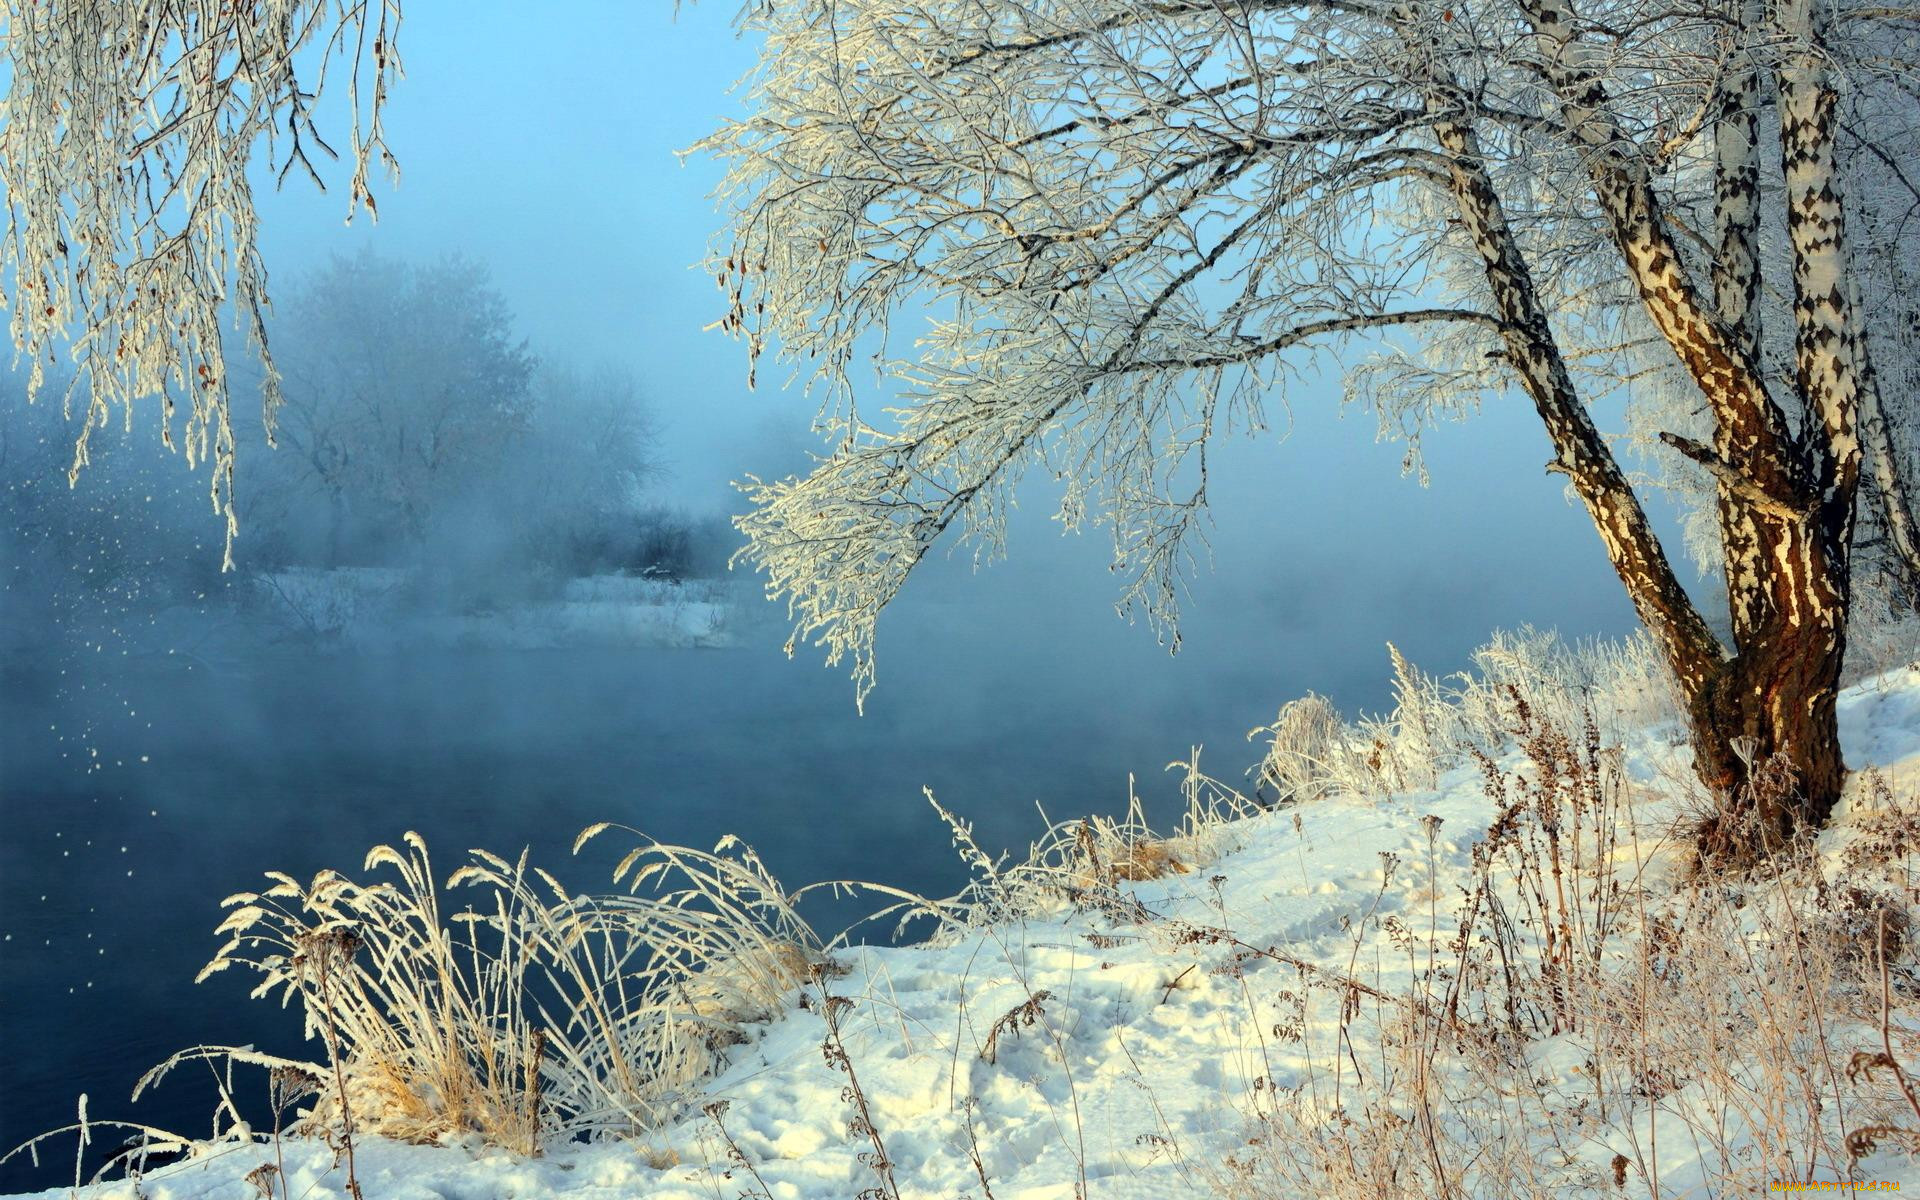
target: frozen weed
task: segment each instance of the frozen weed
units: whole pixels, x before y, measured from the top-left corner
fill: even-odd
[[[364,867],[393,877],[365,884],[328,870],[306,885],[274,872],[268,890],[229,897],[228,938],[201,977],[238,966],[261,976],[253,994],[301,1002],[310,1034],[323,1040],[337,1084],[308,1114],[308,1130],[339,1128],[348,1157],[356,1125],[402,1140],[430,1141],[448,1133],[475,1132],[518,1153],[535,1154],[545,1138],[643,1130],[682,1108],[726,1047],[744,1038],[743,1027],[774,1016],[820,952],[817,939],[752,852],[730,840],[709,853],[645,842],[624,856],[613,876],[627,894],[576,897],[544,871],[479,850],[446,881],[444,892],[472,888],[479,902],[448,913],[423,840],[409,833],[402,849],[375,847]],[[611,825],[584,831],[576,850]]]
[[[1517,684],[1508,690],[1503,729],[1520,753],[1510,766],[1478,754],[1496,818],[1473,852],[1473,877],[1450,916],[1420,929],[1402,912],[1377,923],[1382,937],[1404,954],[1404,971],[1342,978],[1282,953],[1236,950],[1235,969],[1252,970],[1264,960],[1288,968],[1278,1001],[1250,1001],[1248,1015],[1300,1046],[1304,1069],[1248,1106],[1252,1137],[1216,1170],[1216,1190],[1246,1200],[1312,1194],[1348,1198],[1745,1194],[1774,1181],[1863,1178],[1862,1158],[1885,1148],[1920,1150],[1920,1104],[1909,1069],[1920,1057],[1920,980],[1909,935],[1916,897],[1906,870],[1913,805],[1882,794],[1839,852],[1806,841],[1785,849],[1772,865],[1740,875],[1700,872],[1666,883],[1645,872],[1646,855],[1616,755],[1604,747],[1597,715],[1576,709],[1571,723]],[[1315,994],[1338,1004],[1338,1021],[1308,1019]],[[1754,788],[1782,786],[1757,764]]]

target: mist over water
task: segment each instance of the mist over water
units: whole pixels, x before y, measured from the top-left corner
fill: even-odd
[[[1177,779],[1163,768],[1203,746],[1202,766],[1231,783],[1260,757],[1245,732],[1309,689],[1353,712],[1387,707],[1389,639],[1430,673],[1457,671],[1494,628],[1532,623],[1574,636],[1623,634],[1632,616],[1585,516],[1541,470],[1548,448],[1532,413],[1507,403],[1427,437],[1431,489],[1400,476],[1403,447],[1376,443],[1370,415],[1342,417],[1334,381],[1308,378],[1272,414],[1275,432],[1220,444],[1211,457],[1212,555],[1190,577],[1180,654],[1115,615],[1104,532],[1061,536],[1047,478],[1023,486],[1005,561],[976,572],[965,547],[926,562],[879,627],[879,686],[858,715],[850,682],[808,645],[783,658],[784,623],[742,579],[718,647],[543,633],[539,623],[573,578],[550,563],[527,575],[527,543],[499,481],[550,501],[578,422],[536,432],[557,466],[506,453],[462,480],[416,544],[412,599],[381,638],[359,643],[302,627],[259,588],[263,570],[373,566],[371,548],[334,544],[326,497],[286,484],[281,562],[267,562],[266,517],[243,524],[237,573],[218,575],[220,530],[206,512],[205,478],[164,455],[124,459],[103,433],[99,460],[69,493],[58,428],[29,438],[58,469],[23,492],[10,464],[0,539],[0,994],[0,1150],[71,1119],[83,1091],[91,1112],[205,1135],[215,1096],[206,1073],[187,1072],[135,1107],[125,1101],[138,1075],[179,1048],[216,1042],[311,1058],[294,1014],[245,997],[251,982],[230,972],[195,987],[225,895],[259,887],[263,870],[356,872],[368,847],[420,831],[444,880],[471,847],[530,854],[572,888],[605,888],[622,847],[603,841],[576,862],[566,850],[583,825],[610,819],[694,847],[739,833],[788,886],[846,877],[945,895],[964,874],[921,789],[970,820],[987,848],[1023,847],[1051,819],[1124,809],[1132,784],[1157,822],[1178,812]],[[648,471],[637,503],[711,534],[738,499],[729,481],[805,469],[812,401],[768,386],[749,394],[739,347],[700,330],[720,309],[710,281],[690,269],[711,229],[712,166],[672,159],[732,106],[723,89],[749,58],[708,5],[676,24],[632,4],[581,4],[579,21],[527,22],[520,6],[409,4],[409,81],[393,103],[390,135],[408,169],[403,187],[381,195],[382,225],[339,229],[340,198],[290,190],[271,210],[266,249],[279,285],[365,244],[412,264],[462,250],[484,265],[540,361],[625,373],[648,408]],[[517,645],[436,635],[474,609],[532,632]],[[0,1190],[55,1186],[71,1176],[64,1142],[41,1168],[0,1166]],[[250,426],[240,466],[243,504],[274,471]],[[809,912],[822,934],[836,933],[866,906],[842,901]],[[66,504],[91,514],[67,540],[41,536]],[[394,509],[367,505],[355,528],[380,530]],[[550,88],[500,87],[523,75],[566,82]],[[241,1075],[242,1100],[260,1102],[266,1083]]]
[[[1386,706],[1388,638],[1431,671],[1456,670],[1492,627],[1534,621],[1574,634],[1622,632],[1629,619],[1590,536],[1553,487],[1515,471],[1474,473],[1484,447],[1441,438],[1432,492],[1396,480],[1362,429],[1328,420],[1295,430],[1293,446],[1244,443],[1223,460],[1216,571],[1197,573],[1179,656],[1114,617],[1101,539],[1056,535],[1042,486],[1014,523],[1011,560],[976,573],[963,553],[932,561],[881,625],[880,686],[859,716],[848,679],[805,646],[791,662],[778,652],[785,626],[743,586],[728,648],[595,645],[524,650],[425,643],[370,649],[262,638],[219,608],[69,623],[65,634],[16,641],[0,685],[0,794],[10,830],[0,852],[0,1053],[11,1079],[0,1095],[0,1139],[9,1145],[70,1119],[82,1091],[94,1117],[124,1116],[193,1133],[207,1130],[214,1097],[208,1076],[186,1073],[134,1107],[125,1098],[139,1073],[184,1046],[211,1041],[310,1057],[293,1015],[244,996],[251,982],[233,974],[190,982],[214,949],[219,900],[278,868],[304,880],[327,866],[355,873],[368,847],[420,831],[444,879],[471,846],[510,854],[523,846],[572,888],[605,888],[620,849],[607,842],[575,862],[566,848],[585,824],[613,819],[663,840],[707,847],[726,832],[742,835],[788,886],[847,877],[945,895],[964,875],[920,789],[974,821],[985,846],[1022,847],[1051,819],[1124,808],[1130,774],[1150,814],[1164,822],[1178,811],[1177,779],[1163,769],[1199,745],[1210,773],[1234,782],[1259,756],[1244,734],[1286,700],[1316,689],[1350,712]],[[1287,475],[1294,457],[1354,470],[1352,493],[1328,493],[1319,469]],[[866,907],[847,901],[810,912],[823,934],[840,930]],[[59,1182],[14,1165],[0,1180],[8,1188]]]

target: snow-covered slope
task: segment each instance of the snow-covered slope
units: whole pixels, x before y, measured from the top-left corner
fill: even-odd
[[[1471,1028],[1440,1016],[1454,975],[1435,970],[1476,887],[1476,851],[1500,813],[1488,766],[1470,763],[1445,773],[1436,789],[1382,799],[1338,797],[1225,823],[1162,845],[1158,877],[1087,886],[1053,906],[907,948],[845,948],[784,1015],[739,1047],[679,1122],[629,1142],[554,1147],[531,1161],[472,1140],[430,1147],[360,1138],[357,1171],[366,1200],[566,1200],[992,1196],[996,1200],[1287,1195],[1331,1146],[1327,1179],[1353,1179],[1427,1170],[1484,1181],[1488,1146],[1527,1140],[1513,1195],[1649,1195],[1730,1195],[1764,1191],[1775,1167],[1729,1119],[1752,1108],[1737,1072],[1725,1082],[1652,1063],[1625,1089],[1582,1091],[1606,1035],[1586,1016],[1503,1047],[1517,1065],[1511,1095],[1476,1088]],[[1842,718],[1850,763],[1875,766],[1901,804],[1920,806],[1920,669],[1874,678],[1846,694]],[[1626,747],[1620,860],[1671,860],[1669,782],[1685,776],[1669,738],[1646,737]],[[133,1183],[104,1184],[88,1196],[207,1200],[259,1195],[243,1178],[276,1155],[272,1145],[224,1143]],[[286,1144],[286,1196],[344,1197],[347,1177],[332,1151],[313,1143]],[[1822,841],[1828,860],[1886,819],[1884,791],[1862,789]],[[1920,1185],[1920,1169],[1897,1152],[1902,1138],[1887,1133],[1853,1165],[1854,1179]],[[1475,1096],[1424,1136],[1419,1096]],[[1858,1069],[1852,1029],[1837,1015],[1827,1061]],[[1671,882],[1652,882],[1636,903],[1643,914],[1670,897]],[[1409,1060],[1448,1074],[1428,1090],[1405,1070]],[[1812,1155],[1801,1178],[1835,1179],[1833,1163]],[[1276,1146],[1287,1130],[1319,1130],[1310,1145]],[[1518,753],[1497,766],[1516,782],[1530,778]],[[1407,1058],[1403,1039],[1432,1035],[1429,1054]],[[1700,1133],[1709,1110],[1722,1122],[1720,1144]],[[1508,1129],[1468,1127],[1512,1118]]]

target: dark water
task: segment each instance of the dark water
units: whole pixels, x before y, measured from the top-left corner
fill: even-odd
[[[946,833],[920,795],[924,785],[974,820],[987,845],[1023,844],[1042,828],[1035,801],[1057,817],[1124,806],[1130,769],[1163,814],[1177,804],[1177,790],[1160,769],[1209,731],[1238,744],[1222,769],[1243,770],[1248,711],[1200,712],[1194,696],[1128,686],[1094,699],[1031,653],[996,665],[963,647],[919,661],[929,685],[952,679],[941,705],[877,702],[856,718],[845,677],[770,653],[739,650],[437,652],[381,657],[274,652],[227,670],[175,654],[8,673],[0,682],[0,795],[10,828],[0,846],[0,1141],[8,1146],[70,1120],[82,1091],[94,1118],[127,1116],[186,1133],[208,1129],[213,1095],[205,1074],[186,1073],[134,1107],[126,1097],[139,1073],[181,1047],[209,1041],[308,1054],[291,1015],[244,995],[250,983],[237,972],[190,982],[213,949],[220,897],[255,886],[267,867],[305,878],[324,866],[356,871],[367,848],[415,828],[426,836],[443,879],[472,845],[510,853],[524,845],[573,887],[604,886],[622,847],[609,839],[580,861],[567,857],[572,836],[594,820],[620,820],[663,840],[706,846],[728,831],[745,837],[786,884],[854,877],[945,894],[963,881]],[[41,1171],[0,1168],[0,1190],[54,1186],[71,1172],[71,1142]],[[854,914],[846,905],[812,914],[823,932],[841,929]]]

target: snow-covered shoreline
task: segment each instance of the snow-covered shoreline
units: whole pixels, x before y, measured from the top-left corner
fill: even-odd
[[[369,1200],[602,1200],[643,1195],[668,1200],[879,1196],[1067,1200],[1079,1195],[1134,1200],[1202,1194],[1278,1195],[1257,1162],[1284,1106],[1334,1114],[1342,1107],[1340,1071],[1391,1078],[1388,1049],[1361,1036],[1362,1011],[1389,1031],[1395,1004],[1425,985],[1419,959],[1458,928],[1480,847],[1500,812],[1481,764],[1449,768],[1433,787],[1382,799],[1340,796],[1197,827],[1159,844],[1152,871],[1111,866],[1081,894],[970,928],[951,928],[925,946],[840,948],[774,1021],[754,1028],[672,1122],[631,1140],[550,1146],[540,1158],[522,1159],[469,1134],[424,1147],[363,1135],[355,1143],[359,1187]],[[1648,1163],[1665,1196],[1728,1194],[1698,1137],[1685,1144],[1685,1088],[1653,1106],[1653,1122],[1542,1114],[1540,1161],[1553,1160],[1555,1194],[1648,1194]],[[1821,844],[1829,858],[1860,837],[1886,794],[1920,806],[1920,668],[1905,668],[1855,686],[1842,701],[1843,738],[1854,767],[1873,767],[1887,787],[1873,796],[1857,786]],[[288,1197],[345,1197],[347,1176],[332,1150],[311,1141],[211,1143],[140,1180],[82,1189],[104,1200],[236,1200],[262,1194],[246,1176],[282,1155]],[[1671,739],[1644,731],[1623,748],[1635,855],[1643,867],[1676,857],[1657,832],[1672,815],[1668,784],[1685,774]],[[1582,1038],[1559,1034],[1530,1042],[1525,1055],[1543,1096],[1573,1095],[1589,1048]],[[1920,1186],[1920,1171],[1890,1139],[1858,1162],[1855,1178]],[[1636,873],[1654,896],[1674,887],[1664,865]],[[838,1038],[858,1085],[822,1047]],[[1652,1135],[1658,1148],[1650,1160],[1635,1138]]]
[[[729,628],[734,601],[725,582],[622,575],[600,575],[564,580],[555,594],[543,596],[478,596],[448,612],[443,604],[423,604],[420,595],[431,590],[415,571],[391,568],[288,569],[256,576],[256,594],[293,631],[322,642],[375,651],[429,645],[500,649],[542,649],[570,646],[728,647],[735,643]]]

